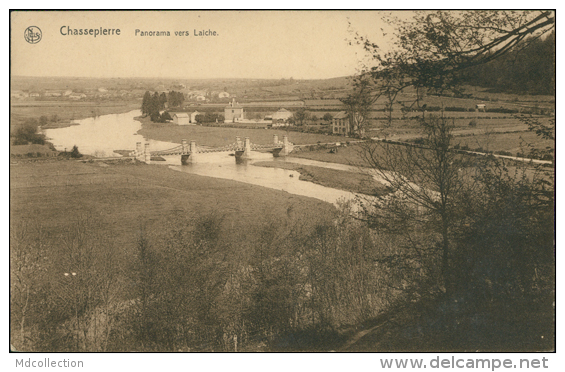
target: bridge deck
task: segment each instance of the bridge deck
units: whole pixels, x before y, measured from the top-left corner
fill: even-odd
[[[225,147],[213,148],[198,148],[195,153],[205,153],[226,152],[245,151],[245,147],[237,146],[223,146]],[[161,155],[165,156],[170,155],[189,155],[193,152],[189,151],[184,151],[181,145],[168,150],[152,151],[149,153],[152,155]],[[275,144],[269,145],[261,145],[251,144],[250,150],[260,150],[277,149],[281,149],[285,146],[281,143],[276,145]]]

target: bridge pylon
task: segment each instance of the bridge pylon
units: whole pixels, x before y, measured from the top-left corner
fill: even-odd
[[[151,160],[150,148],[148,147],[150,146],[149,143],[145,143],[145,147],[144,158],[145,163],[150,164]]]
[[[289,136],[285,135],[283,137],[283,147],[280,153],[281,156],[286,156],[290,154],[293,150],[293,145],[290,141],[289,143],[288,137]]]
[[[279,147],[281,145],[277,138],[276,144],[277,144],[275,148],[273,150],[273,156],[275,157],[288,156],[293,150],[293,144],[289,141],[288,140],[288,136],[284,134],[283,138],[282,145],[283,146]]]
[[[143,161],[143,153],[142,142],[137,142],[136,145],[135,158],[140,161]]]

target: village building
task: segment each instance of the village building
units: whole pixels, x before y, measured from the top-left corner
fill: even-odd
[[[224,114],[225,122],[237,122],[245,119],[244,110],[243,106],[239,105],[235,100],[235,97],[225,108],[224,110]]]
[[[288,122],[289,119],[293,117],[293,113],[283,108],[281,108],[281,109],[271,115],[271,116],[273,123],[280,121],[284,122]]]
[[[486,104],[482,103],[478,104],[476,104],[475,109],[477,111],[481,111],[486,112]]]
[[[332,121],[332,133],[334,134],[349,135],[351,132],[349,120],[348,115],[345,111],[342,111],[333,116]]]
[[[28,92],[18,91],[16,90],[11,93],[11,97],[14,98],[25,98],[29,97],[29,93]]]
[[[173,123],[179,125],[189,125],[190,123],[190,117],[188,113],[182,112],[180,113],[175,113],[172,115],[173,119]]]
[[[62,93],[54,91],[46,91],[44,94],[45,97],[59,97],[63,94]]]

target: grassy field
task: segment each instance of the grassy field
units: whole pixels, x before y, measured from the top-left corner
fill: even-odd
[[[340,147],[337,153],[330,153],[328,149],[323,149],[312,151],[301,151],[293,152],[291,156],[327,162],[358,166],[368,167],[369,165],[361,159],[359,151],[361,149],[355,145],[351,145],[347,147]]]
[[[322,143],[343,141],[344,137],[338,136],[314,134],[291,131],[287,131],[282,129],[263,129],[231,128],[199,126],[180,126],[169,123],[163,124],[151,123],[146,117],[140,120],[144,125],[138,133],[150,139],[180,143],[182,139],[195,140],[198,145],[215,146],[222,146],[234,143],[237,135],[243,139],[248,136],[252,143],[263,144],[268,144],[272,143],[275,133],[282,140],[283,135],[288,135],[291,142],[295,144],[315,144],[319,141]]]
[[[86,163],[75,161],[47,161],[25,162],[10,165],[10,213],[12,221],[25,220],[31,223],[41,223],[54,237],[83,215],[91,215],[101,220],[108,234],[123,243],[131,242],[142,223],[151,228],[157,228],[180,215],[196,215],[217,212],[226,216],[226,222],[236,228],[246,228],[261,223],[267,215],[285,215],[290,207],[300,216],[323,211],[330,214],[333,207],[329,204],[312,199],[241,183],[171,171],[164,166],[136,164],[127,162],[107,163],[98,162]]]

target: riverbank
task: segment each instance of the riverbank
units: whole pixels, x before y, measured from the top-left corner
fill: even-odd
[[[93,101],[79,102],[57,101],[30,101],[28,102],[22,102],[12,103],[10,107],[10,121],[11,131],[13,131],[19,126],[24,124],[31,119],[39,120],[41,116],[47,117],[48,123],[42,126],[42,129],[51,129],[68,127],[77,124],[71,123],[75,120],[87,119],[95,116],[124,113],[139,109],[140,105],[138,101],[98,102]],[[57,120],[51,120],[56,116]]]
[[[325,168],[321,167],[304,165],[288,162],[266,161],[262,161],[252,164],[256,166],[278,168],[296,171],[300,173],[300,180],[308,181],[314,183],[324,186],[342,190],[354,193],[359,193],[369,195],[382,195],[386,193],[386,189],[383,185],[376,182],[371,175],[358,172],[352,172]]]

